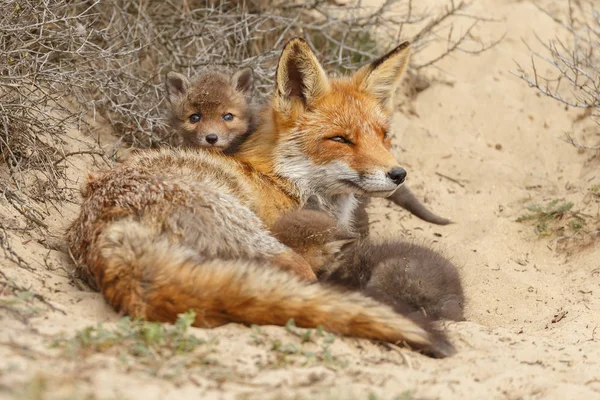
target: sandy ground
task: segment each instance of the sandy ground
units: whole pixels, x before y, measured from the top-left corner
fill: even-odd
[[[557,251],[556,238],[538,238],[532,225],[514,221],[526,212],[524,205],[558,199],[573,201],[577,210],[598,216],[600,201],[589,189],[600,182],[598,154],[580,151],[558,139],[567,130],[593,141],[599,137],[586,134],[590,121],[577,122],[578,113],[537,95],[509,72],[516,69],[513,59],[526,64],[530,58],[521,37],[534,44],[534,32],[546,39],[555,35],[555,26],[528,1],[480,1],[475,8],[504,21],[487,28],[490,35],[508,33],[503,43],[478,57],[460,53],[439,65],[447,74],[436,74],[451,83],[434,83],[410,104],[414,114],[396,114],[394,152],[409,172],[409,187],[439,213],[457,222],[447,227],[430,226],[381,199],[373,202],[371,211],[375,235],[402,235],[434,247],[453,259],[462,273],[467,297],[467,322],[445,324],[459,353],[449,359],[435,360],[404,350],[400,351],[363,340],[335,338],[306,343],[288,329],[264,326],[261,331],[233,324],[213,330],[192,329],[193,334],[208,341],[192,352],[148,366],[125,354],[125,349],[100,354],[89,352],[70,357],[51,344],[59,337],[72,338],[76,332],[100,322],[111,328],[119,318],[98,294],[72,284],[69,256],[60,251],[61,230],[77,213],[76,200],[47,210],[45,219],[51,233],[9,231],[10,246],[30,265],[20,267],[5,257],[0,261],[2,273],[18,285],[47,298],[56,310],[35,299],[14,300],[10,287],[0,287],[0,398],[93,398],[166,399],[197,398],[234,399],[407,399],[416,398],[465,399],[600,399],[600,244],[579,248],[575,242],[568,251]],[[71,157],[68,174],[74,179],[82,180],[88,168],[95,168],[89,156]],[[25,227],[24,219],[2,199],[0,213],[6,226]],[[74,150],[86,140],[76,131],[68,141]]]

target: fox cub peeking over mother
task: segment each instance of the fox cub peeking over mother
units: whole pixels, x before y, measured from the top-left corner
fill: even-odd
[[[446,356],[453,353],[452,344],[426,321],[396,312],[389,306],[356,292],[318,283],[310,265],[300,256],[277,240],[269,230],[283,214],[301,208],[311,195],[319,199],[335,199],[348,209],[354,206],[354,194],[387,197],[404,182],[406,174],[389,151],[388,126],[392,111],[393,94],[407,64],[410,46],[405,42],[381,58],[363,67],[351,76],[335,79],[329,79],[309,46],[302,39],[292,39],[283,49],[276,72],[276,86],[270,103],[263,110],[256,130],[233,155],[187,148],[151,150],[134,155],[113,169],[88,178],[79,215],[68,229],[67,240],[80,272],[118,312],[148,320],[173,322],[178,314],[193,309],[196,313],[194,326],[211,328],[232,322],[265,325],[285,325],[292,317],[298,327],[315,328],[320,325],[332,333],[405,344],[434,356]]]
[[[253,100],[253,90],[254,86],[253,69],[245,68],[236,72],[230,77],[223,73],[210,70],[199,75],[192,84],[185,76],[173,71],[168,72],[166,76],[167,97],[170,114],[170,126],[179,134],[183,146],[217,150],[232,154],[242,142],[255,131],[256,127],[257,108]]]

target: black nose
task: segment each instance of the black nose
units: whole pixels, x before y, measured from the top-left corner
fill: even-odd
[[[210,144],[214,144],[218,142],[218,135],[214,134],[208,134],[205,138],[206,142],[207,142]]]
[[[398,185],[402,184],[405,180],[407,173],[403,168],[394,168],[388,172],[387,175],[394,183]]]

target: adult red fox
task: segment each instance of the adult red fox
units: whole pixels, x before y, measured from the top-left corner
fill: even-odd
[[[274,238],[268,229],[285,213],[300,208],[310,196],[344,199],[355,193],[387,197],[404,182],[406,174],[389,151],[388,122],[391,114],[392,96],[408,61],[410,45],[406,42],[349,77],[329,80],[308,44],[299,38],[286,43],[277,66],[275,91],[270,104],[264,108],[258,128],[233,156],[193,149],[167,149],[137,153],[117,167],[96,177],[90,176],[84,189],[80,214],[67,231],[69,247],[83,276],[103,293],[106,300],[118,311],[149,320],[174,321],[177,315],[192,309],[196,312],[195,327],[214,327],[231,322],[265,325],[284,325],[293,317],[297,326],[311,328],[321,326],[333,333],[407,344],[433,355],[444,356],[452,353],[452,346],[425,321],[418,322],[381,303],[360,294],[312,282],[316,278],[306,261]]]
[[[240,146],[256,129],[258,108],[253,98],[253,72],[251,68],[243,68],[230,75],[223,72],[209,70],[201,73],[192,81],[183,75],[173,71],[167,72],[165,82],[171,126],[179,135],[184,146],[220,151],[230,155],[238,151]],[[451,221],[438,216],[426,208],[412,193],[406,186],[402,186],[387,198],[425,221],[440,225],[447,225]],[[369,234],[369,219],[365,209],[369,200],[369,196],[361,196],[353,214],[350,228],[363,235]],[[314,208],[332,207],[331,201],[320,204],[314,196],[309,202],[309,207]],[[333,207],[338,205],[334,200]]]

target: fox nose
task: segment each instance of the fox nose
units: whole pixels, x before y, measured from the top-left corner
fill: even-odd
[[[398,185],[402,184],[405,180],[407,173],[403,168],[394,168],[388,172],[387,175],[394,183]]]
[[[214,134],[208,134],[205,138],[206,142],[207,142],[210,144],[214,144],[218,142],[218,135]]]

